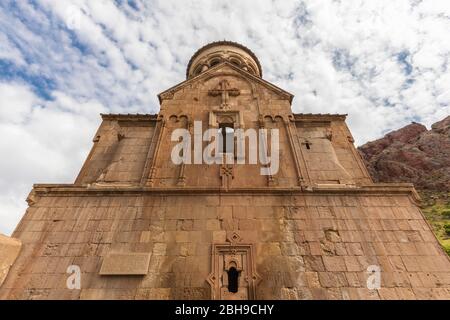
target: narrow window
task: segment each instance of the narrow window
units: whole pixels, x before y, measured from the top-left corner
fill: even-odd
[[[232,123],[221,123],[219,126],[219,153],[234,153],[234,124]]]
[[[239,272],[233,267],[231,267],[228,271],[228,288],[229,292],[233,293],[237,293],[238,291],[238,284]]]
[[[201,66],[197,67],[197,68],[194,73],[194,77],[195,76],[199,75],[202,71],[202,66]]]
[[[305,144],[305,145],[308,150],[310,149],[310,145],[307,141]]]

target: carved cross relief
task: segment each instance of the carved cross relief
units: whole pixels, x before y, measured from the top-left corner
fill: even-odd
[[[240,90],[236,88],[230,88],[230,84],[229,84],[228,80],[224,79],[225,80],[221,80],[216,88],[212,90],[209,90],[208,93],[211,96],[221,96],[221,101],[220,108],[225,110],[229,110],[230,106],[229,102],[230,98],[230,96],[235,97],[240,95]]]
[[[227,191],[231,186],[231,182],[234,178],[233,166],[232,165],[224,164],[220,167],[220,175],[222,182],[222,188],[226,189]],[[230,154],[225,154],[225,156],[230,156]],[[232,160],[227,160],[230,161]]]

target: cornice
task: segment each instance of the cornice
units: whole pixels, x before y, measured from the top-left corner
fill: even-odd
[[[326,121],[341,120],[345,121],[347,114],[318,114],[306,113],[308,114],[300,113],[295,113],[297,114],[293,114],[294,118],[294,121]]]
[[[381,184],[377,184],[358,186],[326,185],[321,185],[313,186],[307,189],[300,187],[285,188],[279,187],[237,188],[231,188],[227,190],[219,187],[176,187],[164,188],[146,187],[135,185],[86,185],[64,184],[35,184],[32,191],[37,196],[76,196],[111,195],[175,195],[180,194],[199,195],[203,195],[207,194],[212,195],[224,194],[231,195],[252,195],[256,194],[269,195],[385,195],[394,195],[401,194],[412,195],[415,200],[421,200],[411,183]]]
[[[157,120],[158,114],[101,114],[102,119],[105,120],[126,121],[155,121]]]

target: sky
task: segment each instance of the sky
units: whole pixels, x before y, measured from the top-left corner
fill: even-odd
[[[295,95],[292,107],[295,113],[348,113],[347,122],[358,145],[380,137],[386,133],[415,121],[429,126],[450,114],[450,0],[338,0],[284,1],[254,0],[203,1],[73,0],[1,0],[0,7],[0,233],[11,234],[27,207],[25,200],[34,183],[73,183],[92,145],[92,139],[100,122],[100,113],[157,113],[159,108],[157,94],[185,79],[185,68],[192,54],[200,47],[210,42],[224,39],[238,42],[250,48],[259,58],[265,79]]]

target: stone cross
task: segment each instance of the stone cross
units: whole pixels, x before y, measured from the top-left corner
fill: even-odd
[[[312,144],[310,141],[306,140],[300,144],[307,146],[306,147],[307,149],[311,149],[310,148]]]
[[[212,96],[221,96],[221,103],[220,107],[223,109],[228,109],[229,107],[229,97],[232,96],[237,96],[240,94],[240,90],[235,88],[230,88],[230,83],[226,80],[221,80],[217,88],[212,90],[209,90],[208,94]]]

